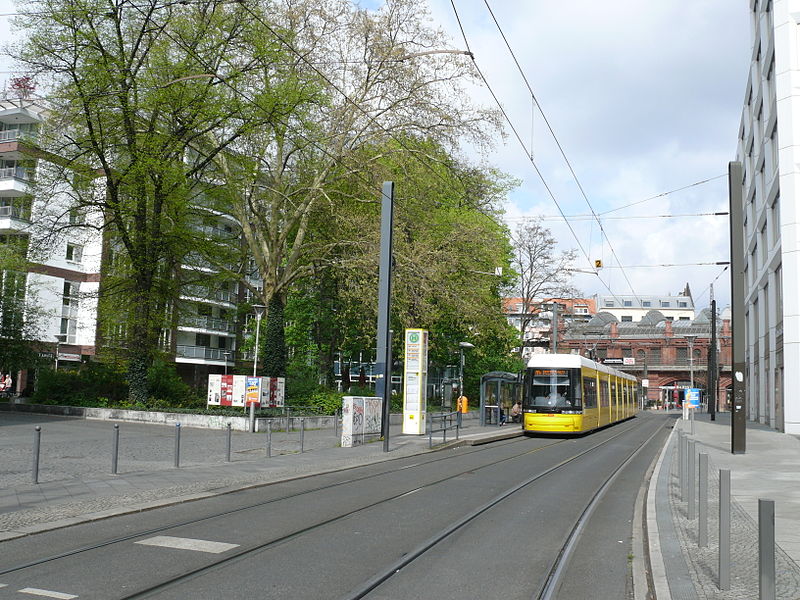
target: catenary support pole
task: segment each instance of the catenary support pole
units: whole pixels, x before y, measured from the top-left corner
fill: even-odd
[[[746,395],[745,334],[744,302],[745,294],[744,265],[745,261],[744,249],[742,186],[742,163],[733,161],[729,163],[729,193],[730,233],[732,330],[732,380],[731,453],[742,454],[746,452]]]
[[[392,387],[391,383],[392,357],[390,330],[392,269],[393,204],[394,194],[394,183],[388,181],[383,183],[381,209],[381,240],[379,266],[379,287],[377,329],[377,346],[376,369],[378,377],[376,384],[376,394],[382,398],[382,410],[381,431],[383,439],[383,452],[389,452],[389,435],[390,431],[389,422]]]

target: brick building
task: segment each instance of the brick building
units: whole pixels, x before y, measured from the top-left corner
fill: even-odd
[[[614,366],[648,381],[647,400],[652,405],[663,406],[665,402],[683,399],[683,390],[692,386],[702,389],[703,399],[707,398],[708,361],[711,332],[711,311],[705,308],[695,320],[669,320],[659,311],[653,309],[637,322],[621,322],[609,312],[600,312],[586,323],[559,324],[558,348],[561,353],[577,353]],[[717,410],[726,410],[731,382],[731,330],[729,314],[727,310],[717,320],[719,379],[717,398]]]

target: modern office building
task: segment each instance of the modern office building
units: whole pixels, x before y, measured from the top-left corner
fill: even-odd
[[[794,1],[750,0],[752,52],[750,68],[745,87],[744,104],[738,135],[736,160],[742,164],[742,197],[744,249],[744,297],[746,329],[746,385],[748,418],[792,434],[800,434],[800,246],[800,174],[797,167],[800,157],[800,44],[797,33],[800,22],[800,5]]]

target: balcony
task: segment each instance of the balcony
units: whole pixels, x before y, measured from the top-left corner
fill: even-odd
[[[18,232],[26,229],[30,226],[29,211],[23,207],[15,206],[0,206],[0,233],[9,233]]]
[[[235,333],[235,324],[227,320],[223,319],[206,316],[201,316],[185,316],[180,318],[180,326],[183,327],[218,332]]]
[[[211,290],[203,286],[195,285],[188,285],[183,287],[182,292],[182,296],[217,302],[223,302],[231,304],[235,303],[235,294],[227,290]]]
[[[0,196],[22,196],[30,193],[29,184],[32,174],[32,170],[16,166],[18,167],[8,167],[0,168]]]
[[[176,357],[179,359],[187,359],[206,360],[233,363],[232,359],[235,351],[226,349],[212,348],[200,346],[177,345]],[[225,357],[227,353],[228,358]]]

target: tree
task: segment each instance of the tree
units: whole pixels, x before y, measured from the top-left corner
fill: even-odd
[[[514,249],[513,267],[518,277],[515,290],[522,302],[519,345],[521,357],[524,349],[525,334],[531,322],[536,318],[534,312],[541,300],[547,298],[577,297],[578,291],[570,284],[571,275],[569,269],[577,255],[575,249],[556,253],[557,241],[538,218],[519,224],[512,237]]]
[[[373,201],[379,188],[373,173],[382,158],[400,153],[435,166],[439,156],[430,155],[425,144],[411,144],[406,141],[433,140],[437,155],[440,146],[454,149],[463,138],[482,144],[498,125],[497,114],[473,107],[459,86],[475,74],[463,55],[429,53],[447,48],[447,38],[426,24],[426,15],[415,0],[389,0],[376,12],[364,10],[345,0],[288,0],[270,7],[269,16],[260,6],[249,7],[252,23],[283,45],[291,59],[280,63],[264,60],[254,52],[253,61],[261,71],[260,86],[278,100],[270,105],[271,114],[261,130],[251,130],[239,140],[237,154],[219,154],[215,159],[227,190],[229,206],[240,222],[262,286],[245,277],[241,280],[262,303],[279,313],[293,283],[319,270],[337,256],[336,248],[351,242],[340,237],[335,243],[320,244],[310,230],[312,216],[323,205],[334,209],[350,198]],[[267,335],[267,347],[281,343]]]
[[[131,401],[144,402],[148,395],[147,371],[158,351],[160,331],[174,319],[173,303],[177,293],[176,269],[190,252],[197,249],[197,236],[190,228],[198,222],[198,210],[213,174],[209,172],[214,157],[252,126],[250,105],[232,91],[247,68],[237,51],[246,14],[242,5],[221,0],[199,3],[167,3],[157,0],[130,3],[110,0],[36,0],[25,4],[17,21],[28,37],[14,53],[27,72],[49,83],[48,94],[52,109],[47,131],[39,137],[37,156],[49,159],[52,169],[41,172],[39,193],[43,196],[71,195],[73,208],[95,216],[93,226],[103,231],[105,246],[100,321],[124,324]],[[208,145],[208,131],[214,131],[215,145]]]

